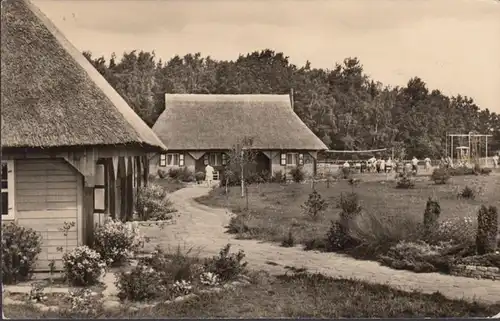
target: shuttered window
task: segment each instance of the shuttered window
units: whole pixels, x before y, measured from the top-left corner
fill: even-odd
[[[159,166],[161,167],[165,167],[166,165],[166,154],[160,154],[160,162]]]
[[[226,165],[227,163],[227,155],[224,153],[222,153],[222,165]]]
[[[210,154],[206,153],[204,155],[204,165],[208,165],[209,163],[209,155]]]
[[[299,165],[303,165],[304,163],[304,154],[300,153],[298,156],[298,163]]]
[[[94,213],[106,213],[107,209],[107,195],[106,191],[107,179],[107,175],[106,166],[104,162],[98,162],[96,165],[96,173],[94,191]]]
[[[184,154],[179,154],[179,166],[184,166]]]
[[[14,183],[14,160],[8,161],[2,161],[1,166],[1,193],[2,195],[1,200],[2,216],[2,220],[10,219],[14,219]]]
[[[284,153],[282,153],[281,156],[281,165],[284,166],[286,165],[287,161],[287,155]]]

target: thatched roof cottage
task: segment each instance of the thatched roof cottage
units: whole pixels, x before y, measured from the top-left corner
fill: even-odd
[[[148,153],[164,152],[165,146],[151,130],[83,56],[36,6],[26,0],[3,1],[2,16],[1,69],[1,133],[2,155],[2,221],[15,220],[18,224],[32,228],[40,232],[43,238],[43,250],[39,257],[38,270],[46,269],[51,260],[60,260],[62,254],[55,249],[59,246],[65,246],[66,241],[60,229],[66,221],[75,223],[68,235],[68,243],[71,247],[89,242],[96,219],[106,215],[124,219],[132,215],[135,188],[146,182]]]
[[[165,110],[154,125],[153,130],[170,151],[151,160],[150,167],[152,173],[178,167],[186,167],[193,172],[204,171],[205,164],[210,164],[217,170],[221,170],[226,163],[227,152],[245,138],[253,138],[252,148],[258,151],[256,162],[258,171],[272,175],[280,170],[284,175],[293,167],[300,165],[310,174],[315,174],[317,152],[328,148],[301,120],[292,109],[291,95],[216,95],[194,94],[166,94]]]

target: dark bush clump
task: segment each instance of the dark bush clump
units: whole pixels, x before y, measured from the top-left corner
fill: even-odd
[[[283,240],[281,244],[282,247],[293,247],[295,244],[295,239],[293,235],[291,230],[290,229],[287,235]]]
[[[174,180],[185,182],[192,182],[196,179],[192,172],[186,167],[181,167],[183,168],[173,168],[169,169],[168,174],[169,177]]]
[[[6,284],[14,283],[30,279],[33,273],[37,257],[41,250],[41,236],[31,228],[26,228],[13,223],[2,224],[2,282]]]
[[[290,175],[291,175],[294,182],[299,183],[305,180],[305,173],[302,166],[295,166],[297,167],[293,167],[290,171]]]
[[[286,175],[281,171],[275,171],[270,179],[270,182],[275,183],[282,183],[286,182]]]
[[[195,174],[195,178],[196,182],[201,182],[205,180],[205,173],[203,172],[196,172]]]
[[[396,188],[401,189],[411,189],[415,187],[415,183],[414,180],[409,177],[408,176],[405,172],[398,180],[396,186]]]
[[[245,255],[243,251],[241,250],[236,253],[229,254],[230,250],[230,244],[227,244],[219,253],[219,255],[205,261],[204,265],[205,271],[214,273],[218,275],[222,281],[226,281],[233,280],[244,272],[247,266],[247,262],[243,262]]]
[[[160,179],[164,179],[167,178],[168,174],[168,172],[164,170],[160,169],[158,169],[157,174],[158,172],[158,176]]]
[[[478,223],[476,239],[476,243],[477,253],[480,255],[495,252],[497,244],[498,222],[498,212],[496,206],[491,206],[487,207],[482,205],[478,213]]]
[[[423,219],[425,233],[427,237],[434,234],[436,231],[438,227],[438,221],[441,211],[440,204],[436,201],[430,198],[427,201],[425,210],[424,215],[424,221]]]
[[[326,209],[328,205],[325,199],[315,190],[311,193],[310,193],[307,200],[302,207],[306,215],[310,218],[314,220],[318,219],[322,213]]]
[[[437,168],[435,169],[434,169],[430,178],[436,184],[446,184],[450,178],[450,171],[449,169],[441,168]]]
[[[458,194],[458,198],[469,199],[473,200],[475,197],[476,196],[474,190],[469,187],[470,186],[465,186],[463,190]]]

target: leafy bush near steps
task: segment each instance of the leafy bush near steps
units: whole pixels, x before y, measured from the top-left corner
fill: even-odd
[[[143,221],[150,220],[167,220],[172,218],[172,213],[176,211],[172,206],[172,202],[167,198],[168,192],[161,186],[151,182],[146,186],[140,187],[137,194],[136,213],[139,219]]]
[[[72,285],[79,286],[87,286],[96,284],[99,282],[99,278],[105,273],[106,263],[97,252],[84,245],[85,246],[79,246],[68,252],[63,255],[63,268],[65,277]]]
[[[40,235],[32,229],[20,226],[15,223],[4,223],[2,226],[2,283],[9,284],[24,281],[30,279],[33,273],[37,257],[41,250],[41,244],[42,240]]]

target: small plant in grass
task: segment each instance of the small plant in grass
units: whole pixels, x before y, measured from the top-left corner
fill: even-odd
[[[287,235],[283,240],[281,244],[282,247],[293,247],[295,244],[295,239],[291,230],[289,230]]]
[[[28,298],[29,301],[35,303],[39,303],[44,301],[48,298],[47,297],[45,293],[45,288],[42,283],[37,282],[33,282],[35,283],[32,283],[30,292]]]
[[[63,269],[66,280],[71,284],[75,286],[87,286],[97,284],[101,276],[105,275],[106,262],[102,260],[100,254],[85,245],[83,246],[79,246],[68,252],[63,255]]]
[[[338,205],[341,210],[340,217],[337,221],[332,221],[326,237],[326,244],[327,250],[332,251],[349,249],[359,245],[359,240],[351,235],[350,230],[350,226],[353,220],[361,213],[362,209],[359,203],[359,199],[357,193],[349,193],[347,194],[341,194]]]
[[[429,197],[427,201],[425,210],[423,224],[424,222],[424,229],[427,236],[431,235],[437,230],[438,226],[438,221],[441,211],[440,204],[435,200]]]
[[[297,183],[304,181],[305,177],[305,173],[302,166],[295,166],[297,167],[293,167],[290,171],[290,175],[292,176],[292,180]]]
[[[163,179],[167,178],[168,174],[168,172],[164,170],[160,169],[158,169],[157,173],[159,178],[162,179]]]
[[[341,169],[342,177],[345,179],[349,179],[351,175],[351,169],[348,167],[342,167]]]
[[[476,243],[477,253],[480,255],[495,252],[497,244],[498,224],[498,212],[496,206],[491,206],[487,207],[484,205],[482,205],[478,212],[478,225],[477,230]]]
[[[341,218],[350,219],[357,215],[361,212],[362,208],[359,201],[359,197],[358,194],[354,193],[341,193],[340,198],[338,204],[338,208],[342,209],[341,210]]]
[[[449,180],[451,176],[450,174],[450,170],[443,168],[438,168],[434,169],[430,178],[436,184],[446,184]]]
[[[109,264],[120,265],[127,262],[130,258],[144,246],[145,240],[141,234],[137,225],[134,223],[129,222],[125,223],[118,220],[114,220],[110,218],[103,225],[96,228],[94,232],[94,236],[93,249],[99,253],[101,258]]]
[[[315,190],[313,192],[309,194],[308,198],[304,204],[303,203],[302,207],[306,215],[313,220],[318,220],[321,215],[326,209],[328,205],[325,199]]]
[[[275,171],[271,177],[270,182],[275,183],[282,183],[286,182],[286,175],[281,171]]]
[[[476,196],[476,195],[473,189],[468,186],[465,186],[460,192],[457,196],[458,198],[469,199],[474,200]]]
[[[403,174],[398,180],[396,184],[396,188],[401,189],[411,189],[415,187],[415,183],[414,179],[410,178],[407,173],[403,173]]]
[[[118,290],[118,298],[121,300],[142,301],[157,298],[167,291],[160,273],[151,267],[139,261],[139,264],[130,271],[122,271],[115,274],[116,278],[115,284]]]
[[[245,255],[243,251],[241,250],[236,253],[229,254],[230,250],[230,244],[228,244],[220,250],[219,255],[205,261],[204,265],[205,271],[214,273],[218,275],[222,281],[228,281],[234,279],[243,273],[246,269],[247,263],[243,261]]]
[[[37,257],[41,250],[41,244],[42,240],[40,235],[32,229],[20,226],[15,223],[3,224],[2,225],[2,233],[1,237],[2,241],[2,283],[9,284],[30,279],[33,273]]]

